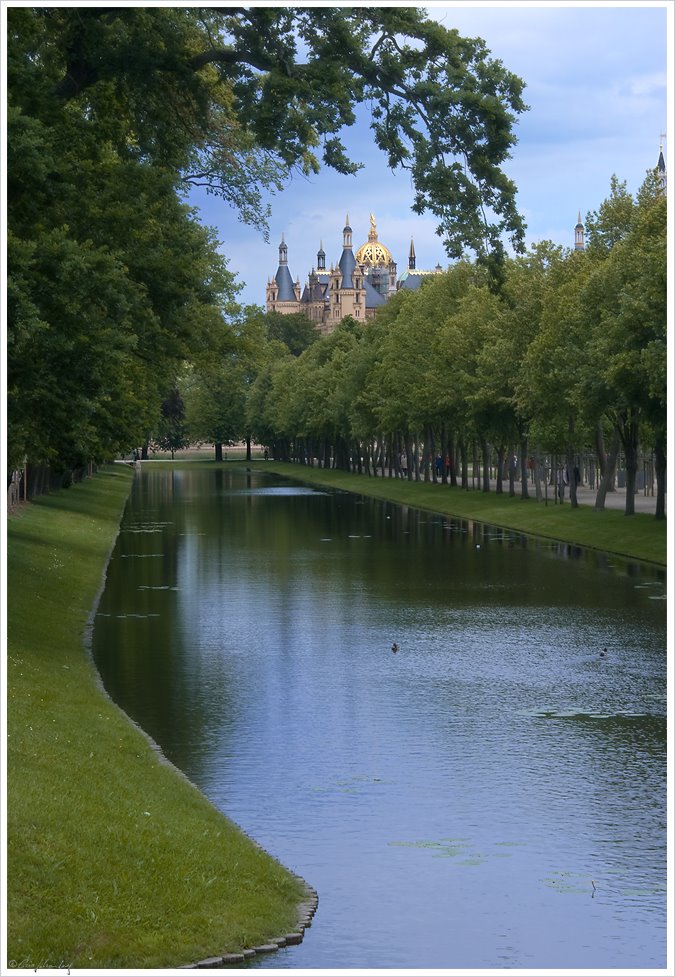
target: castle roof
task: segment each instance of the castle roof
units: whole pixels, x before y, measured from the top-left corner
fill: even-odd
[[[339,267],[342,274],[342,282],[341,287],[345,289],[349,289],[353,288],[353,273],[356,267],[356,263],[352,249],[349,247],[344,247],[339,263]]]
[[[328,280],[326,276],[318,276],[314,274],[310,278],[309,282],[305,287],[301,299],[301,303],[305,304],[325,301],[328,287]],[[325,277],[325,281],[320,280]]]
[[[378,240],[378,237],[374,215],[370,213],[370,229],[367,242],[362,245],[356,252],[356,261],[359,265],[374,266],[386,266],[393,263],[393,258],[391,253],[387,247]]]
[[[275,277],[278,288],[278,301],[296,301],[296,297],[293,280],[289,269],[287,265],[280,264]]]
[[[399,277],[398,282],[400,288],[404,288],[408,290],[417,290],[425,280],[442,272],[442,268],[439,263],[434,270],[405,270]]]
[[[279,248],[279,265],[275,277],[278,288],[278,301],[296,301],[296,295],[293,280],[287,262],[287,246],[284,239],[283,233],[282,238]]]
[[[365,291],[366,308],[374,308],[385,304],[386,300],[384,296],[373,287],[369,280],[368,276],[364,276],[363,282]]]

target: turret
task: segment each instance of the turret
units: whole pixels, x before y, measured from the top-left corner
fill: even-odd
[[[581,220],[580,210],[578,213],[578,220],[575,229],[575,238],[574,247],[575,251],[585,251],[584,226]]]
[[[297,301],[296,289],[288,266],[287,253],[287,247],[282,233],[282,238],[279,248],[279,266],[275,278],[278,288],[277,301],[286,302],[292,302]]]
[[[352,229],[349,223],[349,218],[347,213],[345,226],[343,229],[343,249],[352,249]]]
[[[343,251],[339,263],[339,268],[342,274],[341,288],[346,289],[351,289],[354,287],[353,278],[353,273],[356,267],[356,263],[352,249],[352,229],[349,225],[348,214],[343,232]]]
[[[663,144],[661,141],[657,166],[657,174],[662,192],[665,196],[667,189],[667,183],[666,166],[663,151]],[[665,134],[661,134],[661,139],[665,138]]]
[[[409,254],[408,265],[408,269],[411,271],[415,270],[416,264],[416,258],[413,239],[411,238],[410,249]]]

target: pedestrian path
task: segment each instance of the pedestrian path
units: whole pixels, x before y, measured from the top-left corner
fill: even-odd
[[[645,495],[641,490],[635,494],[634,503],[635,512],[653,514],[656,510],[656,495]],[[625,510],[626,496],[625,488],[618,488],[611,492],[606,493],[605,508]],[[577,500],[579,504],[593,506],[597,495],[597,490],[581,484],[577,489]],[[565,486],[564,504],[569,504],[569,486]],[[554,502],[553,486],[549,486],[549,504]],[[534,485],[530,485],[530,493],[534,498],[535,492]],[[497,481],[492,481],[490,487],[494,490]],[[519,483],[515,489],[518,494],[520,489]],[[508,482],[506,486],[508,491]]]

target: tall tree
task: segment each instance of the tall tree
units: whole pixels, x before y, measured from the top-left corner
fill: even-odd
[[[621,440],[626,463],[626,515],[634,514],[634,499],[641,432],[651,436],[657,459],[658,489],[657,518],[665,517],[666,383],[667,317],[667,204],[654,174],[648,174],[631,212],[628,230],[614,245],[589,282],[584,298],[593,330],[585,370],[587,375],[592,371],[595,388],[602,391],[605,415],[615,427]]]
[[[409,168],[415,189],[415,210],[435,213],[450,255],[471,247],[485,262],[501,256],[503,236],[520,248],[524,229],[515,204],[516,188],[501,169],[515,142],[514,123],[524,109],[522,81],[491,58],[483,42],[441,27],[415,8],[301,8],[21,7],[8,9],[9,263],[9,327],[10,453],[15,460],[28,453],[67,467],[82,455],[106,453],[138,440],[139,427],[152,428],[165,392],[180,363],[207,344],[215,307],[233,300],[236,290],[212,239],[181,204],[181,194],[196,183],[229,202],[241,218],[265,230],[269,211],[263,197],[281,187],[293,169],[316,172],[321,162],[346,174],[360,167],[348,157],[341,132],[355,121],[355,105],[370,105],[374,137],[392,167]]]

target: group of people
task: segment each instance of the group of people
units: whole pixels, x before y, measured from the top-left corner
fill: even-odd
[[[434,465],[437,478],[441,479],[444,473],[447,478],[449,476],[451,463],[449,453],[444,458],[439,451],[435,457]],[[570,485],[568,466],[565,465],[558,469],[556,478],[558,495],[563,499],[565,487]],[[409,471],[408,454],[404,451],[399,454],[399,471],[402,478],[407,478]],[[581,475],[579,467],[575,465],[572,476],[577,487],[581,484]],[[512,469],[516,472],[518,464],[518,458],[514,455],[511,460]],[[534,467],[534,460],[528,460],[528,467],[531,471]],[[265,457],[267,461],[267,451]]]

